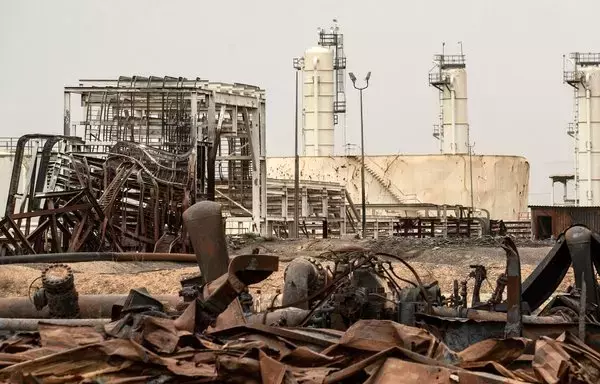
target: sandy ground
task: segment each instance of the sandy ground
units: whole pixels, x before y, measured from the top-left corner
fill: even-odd
[[[313,240],[285,241],[269,241],[248,245],[232,251],[233,255],[248,253],[255,247],[259,247],[262,253],[276,254],[280,257],[280,269],[261,284],[251,287],[251,292],[255,295],[259,289],[264,297],[271,297],[283,284],[283,272],[288,262],[294,257],[305,256],[317,257],[329,250],[352,244],[371,246],[403,257],[414,267],[424,283],[438,281],[443,293],[450,294],[454,279],[464,280],[470,272],[469,264],[482,264],[488,269],[488,282],[484,282],[482,289],[482,299],[486,299],[492,292],[497,276],[505,270],[505,254],[502,249],[490,247],[457,245],[439,246],[429,246],[425,244],[412,245],[404,241],[398,242],[386,240],[376,243],[364,241],[334,240]],[[70,263],[75,273],[75,283],[80,294],[127,294],[131,288],[146,287],[151,294],[178,294],[181,279],[199,272],[197,265],[162,262],[129,262],[125,263],[105,262]],[[45,264],[29,264],[27,265],[8,265],[0,266],[0,297],[27,296],[31,287],[40,286],[39,275]],[[519,247],[523,280],[527,277],[535,267],[547,254],[551,248],[547,246]],[[401,277],[414,280],[413,276],[405,267],[398,263],[394,263],[394,270]],[[559,289],[563,290],[574,281],[569,273]],[[469,298],[471,294],[472,279],[469,284]]]

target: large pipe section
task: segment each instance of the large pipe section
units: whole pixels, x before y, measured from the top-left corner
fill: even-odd
[[[150,261],[173,262],[197,262],[196,256],[192,254],[168,253],[138,253],[130,252],[126,253],[108,252],[73,252],[71,253],[37,254],[30,255],[8,256],[0,257],[0,265],[5,264],[49,263],[71,263],[80,262],[103,261],[125,262],[130,261]]]
[[[498,312],[461,308],[463,309],[443,307],[432,307],[432,315],[441,317],[466,319],[476,321],[503,322],[507,322],[507,314],[502,312]],[[523,324],[567,324],[570,322],[561,316],[543,316],[523,315],[522,320]]]
[[[39,330],[39,323],[42,322],[46,324],[61,326],[101,326],[111,322],[110,318],[102,319],[41,319],[35,318],[31,319],[27,318],[0,318],[0,330],[4,331],[21,332],[33,332]]]
[[[522,291],[521,281],[520,258],[516,246],[510,237],[506,237],[503,242],[503,248],[505,249],[507,258],[506,270],[507,282],[507,321],[505,329],[505,337],[522,337],[522,305],[521,301]]]
[[[565,231],[565,238],[571,259],[575,276],[575,285],[580,289],[586,289],[586,293],[587,303],[594,307],[599,301],[596,276],[593,265],[592,240],[592,232],[587,228],[583,226],[574,226]]]
[[[211,201],[203,201],[190,206],[183,214],[183,221],[190,238],[197,260],[204,283],[210,283],[228,273],[230,265],[225,234],[225,224],[222,215],[221,205]],[[242,308],[237,297],[229,305],[217,322],[216,327],[221,328],[228,326],[243,324],[244,320]]]
[[[290,327],[300,326],[300,324],[310,312],[309,310],[293,307],[276,310],[272,312],[265,313],[265,312],[256,313],[249,316],[246,320],[248,324],[255,324],[278,325]]]
[[[79,307],[79,313],[81,318],[111,318],[113,304],[122,303],[127,299],[128,295],[79,295],[78,299]],[[15,297],[13,298],[0,298],[0,318],[25,318],[29,319],[42,318],[50,318],[49,308],[47,307],[40,311],[36,310],[35,306],[29,297]],[[170,307],[174,308],[182,299],[177,295],[155,295],[153,297]]]
[[[190,239],[195,253],[197,262],[205,282],[208,283],[227,273],[229,261],[227,246],[224,230],[224,221],[222,215],[221,205],[217,203],[209,201],[202,201],[193,205],[183,213],[183,220],[187,231],[190,235]]]

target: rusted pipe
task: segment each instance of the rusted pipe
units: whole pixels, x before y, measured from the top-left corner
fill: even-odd
[[[128,296],[126,295],[79,295],[80,314],[81,318],[90,319],[107,318],[111,318],[112,306],[117,303],[123,303]],[[37,311],[29,297],[17,297],[15,298],[0,298],[0,318],[24,318],[28,319],[45,318],[49,318],[48,306],[41,311]],[[174,308],[181,299],[176,295],[158,295],[154,298],[173,308]]]
[[[231,271],[236,261],[245,260],[242,255],[229,261],[225,232],[225,227],[222,215],[221,205],[212,201],[202,201],[193,205],[183,212],[183,220],[185,228],[189,235],[196,257],[204,283],[208,284]],[[231,326],[244,324],[243,312],[238,298],[235,298],[224,312],[220,314],[216,324],[216,330]],[[255,261],[262,259],[257,256]]]
[[[591,230],[583,226],[577,225],[569,228],[565,233],[565,238],[571,257],[575,280],[576,288],[583,289],[583,278],[585,277],[586,300],[587,304],[593,306],[599,304],[599,299],[597,289],[597,282],[593,264],[592,241],[592,234]]]
[[[510,237],[505,237],[503,241],[502,245],[506,252],[507,261],[506,265],[507,285],[507,321],[505,329],[505,338],[522,337],[522,313],[521,298],[522,294],[521,289],[521,279],[520,258],[516,246]]]
[[[203,201],[190,206],[183,214],[183,219],[186,229],[189,234],[199,267],[206,283],[210,282],[227,273],[229,261],[226,240],[224,230],[224,222],[222,216],[221,205],[211,201]]]
[[[462,309],[443,307],[433,307],[433,316],[455,318],[467,319],[475,321],[506,322],[507,320],[507,314],[502,312],[496,312],[471,309]],[[524,324],[565,324],[570,323],[561,316],[537,316],[525,315],[521,317]]]
[[[112,321],[104,318],[100,319],[51,319],[31,318],[33,319],[25,318],[0,318],[0,331],[37,331],[39,323],[40,322],[64,326],[97,326],[106,324]]]
[[[256,324],[277,325],[281,326],[294,327],[300,324],[302,321],[310,311],[308,310],[292,307],[286,308],[267,313],[265,318],[265,313],[258,313],[250,315],[246,320],[247,323],[252,324]]]
[[[197,262],[196,256],[192,254],[170,253],[140,253],[130,252],[126,253],[110,252],[84,252],[80,253],[75,252],[71,253],[37,254],[31,255],[9,256],[0,257],[0,265],[5,264],[47,263],[53,263],[60,262],[64,263],[77,262],[104,261],[113,261],[117,262],[132,261],[158,261],[181,262]]]
[[[581,279],[582,283],[580,300],[579,309],[579,315],[578,319],[579,323],[578,329],[579,337],[585,344],[586,338],[586,326],[585,328],[586,317],[587,301],[586,297],[587,293],[585,276],[585,272],[582,272],[582,276]]]

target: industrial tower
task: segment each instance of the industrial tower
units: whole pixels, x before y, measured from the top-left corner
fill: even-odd
[[[345,79],[346,59],[344,55],[343,36],[339,31],[337,20],[333,19],[334,24],[327,32],[321,28],[317,29],[319,34],[318,46],[307,49],[304,54],[301,64],[303,75],[303,127],[302,131],[303,143],[302,155],[307,156],[333,156],[335,151],[334,129],[336,125],[342,129],[344,134],[343,141],[346,146],[346,116]]]
[[[470,145],[467,106],[467,78],[465,57],[462,50],[459,55],[447,55],[443,52],[434,56],[435,68],[429,74],[429,85],[436,87],[439,91],[440,108],[439,123],[434,125],[433,136],[440,141],[440,150],[442,154],[468,154]]]
[[[563,74],[563,81],[574,88],[574,107],[573,122],[569,124],[567,131],[568,135],[574,138],[575,164],[575,204],[583,206],[600,206],[600,53],[570,53],[569,58],[569,69],[566,65]]]

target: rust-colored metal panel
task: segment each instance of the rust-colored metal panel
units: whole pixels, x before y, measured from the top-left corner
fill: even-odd
[[[588,227],[595,232],[600,232],[600,207],[577,207],[555,206],[531,206],[531,217],[532,231],[534,238],[539,239],[542,233],[539,224],[539,218],[546,216],[551,218],[552,222],[552,234],[556,238],[568,228],[575,224],[582,224]]]

